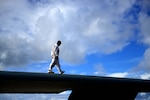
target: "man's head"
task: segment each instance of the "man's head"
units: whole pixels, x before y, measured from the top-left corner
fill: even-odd
[[[58,47],[59,46],[61,45],[61,41],[59,39],[57,42]]]

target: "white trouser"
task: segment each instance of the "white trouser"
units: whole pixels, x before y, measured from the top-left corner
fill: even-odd
[[[49,66],[49,70],[52,71],[53,67],[56,65],[59,72],[61,72],[60,64],[59,61],[59,57],[57,60],[56,57],[52,57],[52,60]]]

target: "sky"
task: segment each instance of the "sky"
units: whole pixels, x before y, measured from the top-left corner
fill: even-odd
[[[150,27],[150,0],[1,0],[0,7],[0,70],[3,71],[36,72],[43,73],[47,73],[51,59],[50,53],[52,46],[59,40],[63,41],[60,47],[60,61],[61,67],[65,72],[65,74],[73,74],[86,75],[99,76],[120,77],[127,78],[150,79]],[[58,73],[57,69],[54,68],[55,73]]]

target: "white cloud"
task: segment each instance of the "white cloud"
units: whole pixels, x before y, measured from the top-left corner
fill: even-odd
[[[85,58],[87,54],[95,52],[99,52],[104,54],[108,54],[120,51],[129,44],[130,40],[134,37],[136,37],[133,31],[135,27],[140,29],[138,41],[140,41],[145,44],[149,46],[150,44],[150,27],[150,17],[146,13],[150,3],[148,0],[142,0],[141,3],[142,10],[138,16],[138,25],[133,25],[129,22],[130,18],[124,18],[125,12],[130,10],[131,6],[135,3],[135,0],[93,0],[89,1],[73,0],[68,1],[54,0],[55,1],[48,0],[44,0],[40,1],[32,0],[29,3],[29,0],[1,0],[0,7],[0,69],[2,69],[6,66],[20,66],[25,65],[32,62],[44,60],[49,60],[51,47],[58,39],[62,40],[61,51],[61,59],[68,63],[75,64],[84,62]],[[150,71],[150,65],[149,61],[150,55],[150,49],[146,49],[143,59],[138,65],[137,69],[141,70]],[[107,76],[116,77],[126,77],[130,76],[128,72],[119,72],[117,73],[110,74]],[[97,65],[95,74],[99,75],[105,73],[104,67],[100,64]],[[148,73],[140,76],[143,79],[147,79],[150,77]],[[51,99],[62,98],[62,96],[58,97],[57,96]],[[40,97],[46,98],[44,95]]]
[[[137,72],[150,72],[150,60],[149,62],[150,58],[150,48],[146,49],[146,50],[144,54],[143,59],[141,61],[140,60],[138,64],[134,69],[133,67],[132,71]]]
[[[51,47],[58,39],[62,40],[61,51],[61,58],[66,62],[72,64],[83,63],[87,54],[95,52],[99,52],[104,54],[108,54],[120,51],[126,46],[127,46],[134,35],[133,30],[135,26],[128,22],[128,19],[123,18],[125,11],[130,9],[130,7],[134,4],[135,0],[128,0],[122,1],[118,0],[114,1],[106,0],[85,1],[63,1],[65,2],[58,1],[54,2],[48,0],[44,1],[25,1],[27,0],[22,1],[18,0],[12,1],[3,0],[1,4],[0,11],[1,15],[0,16],[1,25],[0,23],[0,47],[1,45],[0,53],[0,57],[6,52],[6,58],[0,58],[1,63],[5,66],[15,66],[29,63],[31,62],[43,60],[43,59],[48,60],[50,56]],[[18,5],[16,8],[16,4]]]
[[[120,73],[113,73],[107,76],[119,77],[117,76],[122,77],[134,78],[143,79],[150,79],[150,73],[149,75],[150,69],[150,64],[149,59],[150,61],[149,57],[150,59],[150,48],[146,49],[146,50],[144,54],[143,58],[139,58],[142,60],[139,61],[138,59],[139,63],[137,64],[138,65],[132,68],[126,72]]]
[[[141,79],[150,79],[150,73],[145,73],[141,75]]]
[[[68,98],[70,94],[68,93],[64,94],[0,94],[0,99],[7,100],[5,99],[9,100],[13,98],[16,100],[21,100],[19,99],[24,100],[38,100],[36,99],[45,100],[68,100]]]
[[[137,41],[139,41],[143,44],[147,46],[147,48],[144,53],[143,55],[143,59],[141,59],[141,62],[140,60],[136,67],[132,69],[132,71],[137,72],[143,72],[141,73],[145,72],[149,73],[150,71],[150,61],[149,63],[150,57],[150,27],[149,29],[150,23],[150,17],[148,11],[149,13],[150,3],[150,2],[146,0],[143,0],[139,2],[138,1],[140,8],[141,11],[139,12],[138,19],[138,24],[139,24],[138,28],[139,32]],[[143,77],[142,75],[141,77]]]
[[[121,72],[123,73],[119,72],[120,73],[113,73],[107,76],[112,77],[118,77],[123,78],[128,77],[126,76],[130,73],[126,72]]]
[[[141,28],[140,26],[141,31],[140,38],[141,36],[141,41],[145,44],[149,46],[150,46],[150,27],[149,29],[150,23],[150,16],[145,13],[140,13],[139,19],[140,23]]]
[[[12,97],[16,100],[21,100],[19,99],[24,100],[38,100],[36,99],[40,100],[38,99],[43,100],[67,100],[68,99],[71,92],[70,90],[66,91],[65,91],[58,94],[37,94],[39,93],[33,94],[15,94],[17,93],[13,94],[14,93],[10,94],[9,93],[1,94],[0,95],[0,99],[5,99],[9,100],[13,98]]]

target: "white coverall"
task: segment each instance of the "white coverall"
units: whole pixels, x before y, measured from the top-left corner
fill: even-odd
[[[52,48],[51,53],[52,60],[49,67],[49,72],[52,72],[53,67],[56,65],[59,72],[61,73],[62,71],[60,67],[59,58],[59,47],[56,43]]]

